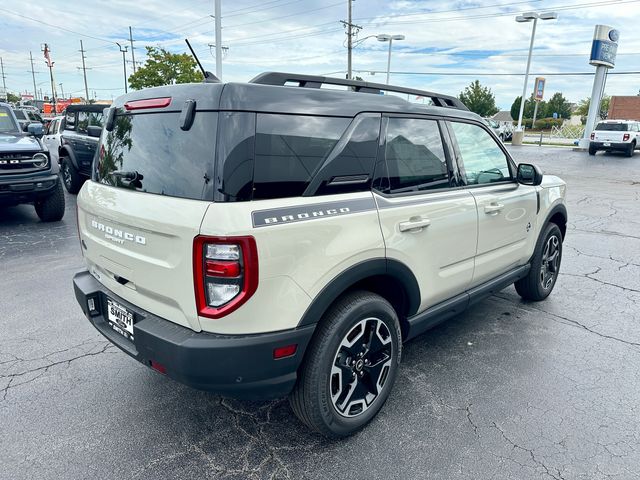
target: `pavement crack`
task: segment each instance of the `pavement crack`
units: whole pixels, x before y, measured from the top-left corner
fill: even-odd
[[[640,347],[640,343],[626,340],[610,335],[604,334],[592,329],[585,325],[577,321],[561,315],[530,305],[528,305],[529,309],[522,307],[522,305],[515,304],[516,308],[529,313],[533,313],[531,310],[539,311],[553,317],[563,320],[583,329],[602,338],[603,338],[619,342],[634,347]],[[509,298],[499,295],[495,295],[496,297],[510,302]]]
[[[472,405],[471,403],[467,405],[465,409],[466,413],[466,418],[473,428],[475,436],[480,439],[480,436],[478,432],[478,428],[477,424],[473,421],[471,409]]]

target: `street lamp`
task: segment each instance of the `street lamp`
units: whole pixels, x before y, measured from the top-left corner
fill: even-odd
[[[115,42],[118,46],[123,57],[123,61],[124,81],[124,85],[125,93],[127,93],[127,82],[126,63],[126,57],[125,57],[127,50],[128,52],[128,48],[126,45],[124,48],[117,42]]]
[[[557,19],[558,15],[556,12],[537,13],[535,12],[527,12],[519,15],[514,19],[519,23],[527,23],[533,21],[533,25],[528,56],[522,96],[518,121],[517,132],[522,132],[522,120],[523,116],[525,99],[527,91],[528,78],[529,74],[536,28],[538,19],[543,20],[548,20]]]
[[[406,36],[402,35],[396,35],[380,34],[376,36],[377,40],[383,42],[389,42],[388,54],[387,71],[386,84],[388,85],[389,83],[390,71],[391,53],[393,40],[404,40]]]

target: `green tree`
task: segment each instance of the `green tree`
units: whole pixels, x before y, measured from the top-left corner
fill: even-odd
[[[564,96],[560,92],[556,92],[549,100],[547,106],[546,117],[552,117],[554,113],[557,113],[560,118],[569,118],[571,115],[571,105]]]
[[[584,117],[588,116],[588,112],[590,104],[590,98],[580,100],[577,108],[575,112],[576,114]],[[600,118],[606,118],[609,109],[611,97],[605,94],[602,99],[600,111]]]
[[[523,119],[532,119],[535,106],[533,100],[533,94],[525,103],[523,115]],[[520,106],[521,100],[521,96],[517,96],[511,107],[510,113],[513,119],[517,122],[519,115]],[[543,104],[538,106],[538,110],[537,117],[541,119],[545,113],[546,115],[546,104],[543,102],[540,103]]]
[[[190,83],[203,81],[203,77],[197,66],[195,60],[189,54],[175,54],[159,47],[146,47],[147,53],[147,58],[144,65],[128,78],[129,85],[133,89],[139,89],[151,87],[181,83]]]
[[[475,80],[459,94],[459,99],[473,112],[483,117],[488,117],[492,116],[499,111],[495,102],[495,97],[488,87],[483,87],[478,80]]]
[[[7,102],[12,103],[16,103],[20,101],[21,99],[21,97],[17,95],[7,92]]]

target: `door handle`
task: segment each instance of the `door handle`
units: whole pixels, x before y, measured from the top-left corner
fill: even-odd
[[[495,203],[497,204],[492,204],[484,206],[484,210],[486,214],[496,214],[500,212],[504,207],[504,205],[503,204]]]
[[[400,232],[417,232],[430,225],[431,221],[428,219],[424,219],[420,217],[412,217],[409,221],[401,222],[399,224],[399,228]]]

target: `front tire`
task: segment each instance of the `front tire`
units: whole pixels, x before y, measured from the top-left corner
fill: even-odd
[[[43,222],[59,221],[63,218],[65,210],[65,201],[63,189],[60,180],[58,180],[52,194],[41,201],[35,202],[35,209],[38,216]]]
[[[307,351],[298,381],[289,399],[292,409],[298,418],[310,428],[328,437],[342,437],[350,435],[361,429],[374,418],[387,399],[395,381],[401,357],[402,339],[397,315],[393,307],[384,298],[370,292],[358,291],[347,294],[334,304],[324,316]]]
[[[531,268],[527,276],[515,282],[515,287],[518,294],[525,300],[540,301],[548,297],[555,285],[559,272],[562,255],[562,234],[559,227],[554,223],[549,223],[545,228],[536,248],[531,264]]]
[[[62,157],[60,164],[60,171],[66,190],[71,194],[77,194],[82,186],[83,182],[82,178],[79,173],[70,160],[69,157]]]

